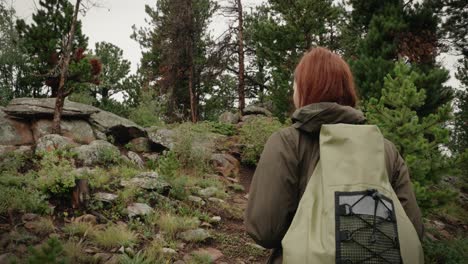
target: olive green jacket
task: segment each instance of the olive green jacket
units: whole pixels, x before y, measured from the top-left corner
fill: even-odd
[[[319,159],[319,135],[322,124],[335,124],[339,123],[352,124],[361,124],[365,122],[365,117],[361,112],[353,108],[332,103],[319,103],[309,105],[297,110],[293,115],[294,124],[273,134],[269,139],[265,146],[259,162],[251,185],[248,205],[245,217],[245,225],[248,233],[258,244],[266,248],[273,249],[273,253],[268,263],[282,263],[281,242],[287,231],[292,221],[303,193]],[[385,149],[386,166],[391,183],[407,215],[421,238],[423,233],[423,225],[420,210],[416,202],[407,166],[395,147],[390,141],[386,140]]]

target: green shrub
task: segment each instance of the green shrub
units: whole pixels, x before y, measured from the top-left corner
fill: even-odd
[[[198,227],[200,221],[196,218],[190,217],[186,217],[174,215],[167,213],[163,213],[159,218],[157,222],[157,226],[164,232],[168,235],[173,238],[180,232]]]
[[[85,222],[73,222],[69,224],[67,224],[62,228],[63,232],[70,236],[82,236],[86,234],[92,234],[93,230],[93,225],[89,223]]]
[[[164,124],[163,120],[159,117],[163,116],[166,111],[166,104],[165,100],[161,97],[157,97],[150,93],[144,93],[142,96],[142,100],[138,106],[129,110],[129,119],[133,121],[139,125],[144,127],[157,126]]]
[[[432,241],[425,239],[423,244],[425,255],[425,263],[430,264],[437,264],[439,263],[450,264],[467,263],[465,262],[468,258],[468,238],[461,238],[457,239],[448,241]]]
[[[36,183],[39,188],[45,192],[50,192],[56,194],[62,194],[69,193],[75,185],[75,181],[78,177],[77,173],[75,172],[75,168],[72,162],[68,157],[69,153],[65,152],[66,153],[60,152],[55,151],[53,152],[47,152],[42,154],[42,157],[39,163],[40,167],[39,171],[37,173],[37,179]]]
[[[269,118],[265,117],[259,117],[251,120],[247,122],[241,127],[240,132],[240,143],[245,146],[242,152],[242,162],[251,165],[256,165],[259,159],[265,145],[268,139],[272,134],[280,129],[283,125],[276,119]]]
[[[161,175],[166,178],[172,178],[176,175],[179,168],[180,168],[180,164],[179,161],[176,156],[176,153],[172,151],[169,151],[159,158],[157,162],[158,172]]]
[[[0,184],[0,214],[4,214],[9,211],[14,212],[30,212],[43,214],[49,211],[49,208],[46,199],[47,198],[44,194],[37,190],[25,187],[13,187],[5,186]]]
[[[52,264],[64,264],[69,262],[65,256],[65,253],[61,242],[56,238],[51,238],[38,249],[31,247],[29,249],[30,256],[27,261],[28,264],[41,264],[45,263]]]
[[[25,165],[28,158],[27,155],[19,153],[14,152],[10,152],[3,155],[0,155],[0,172],[17,172]]]

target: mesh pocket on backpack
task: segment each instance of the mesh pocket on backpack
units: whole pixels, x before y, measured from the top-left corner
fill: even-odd
[[[343,264],[353,264],[402,263],[397,228],[396,218],[392,201],[375,190],[369,190],[361,192],[335,192],[336,247],[336,263]]]

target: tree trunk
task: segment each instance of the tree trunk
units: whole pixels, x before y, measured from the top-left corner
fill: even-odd
[[[190,34],[189,35],[188,43],[189,67],[189,86],[190,100],[191,114],[192,122],[195,123],[197,122],[197,117],[196,102],[194,88],[194,50],[193,52],[194,46],[194,28],[193,13],[192,0],[188,0],[188,5],[187,5],[189,29]]]
[[[243,10],[241,0],[237,0],[238,10],[238,44],[239,48],[238,52],[239,60],[239,66],[238,85],[239,107],[240,112],[242,113],[245,107],[245,82],[244,75],[245,71],[244,58],[244,54],[243,31]]]
[[[67,74],[68,72],[71,54],[72,45],[74,37],[77,20],[79,10],[80,6],[81,0],[77,0],[75,6],[74,13],[68,38],[67,40],[65,50],[64,48],[63,60],[60,66],[61,67],[60,72],[60,79],[57,94],[55,107],[53,120],[52,133],[61,134],[61,126],[60,126],[65,97],[68,95],[65,89],[65,82],[67,78]]]

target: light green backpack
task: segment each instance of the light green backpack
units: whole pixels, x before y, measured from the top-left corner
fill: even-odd
[[[341,263],[346,264],[367,263],[401,263],[416,264],[424,262],[422,247],[415,229],[410,221],[390,184],[385,166],[384,139],[377,126],[336,124],[322,126],[320,134],[320,159],[309,181],[291,225],[282,242],[283,252],[283,263],[290,264],[315,263]]]

